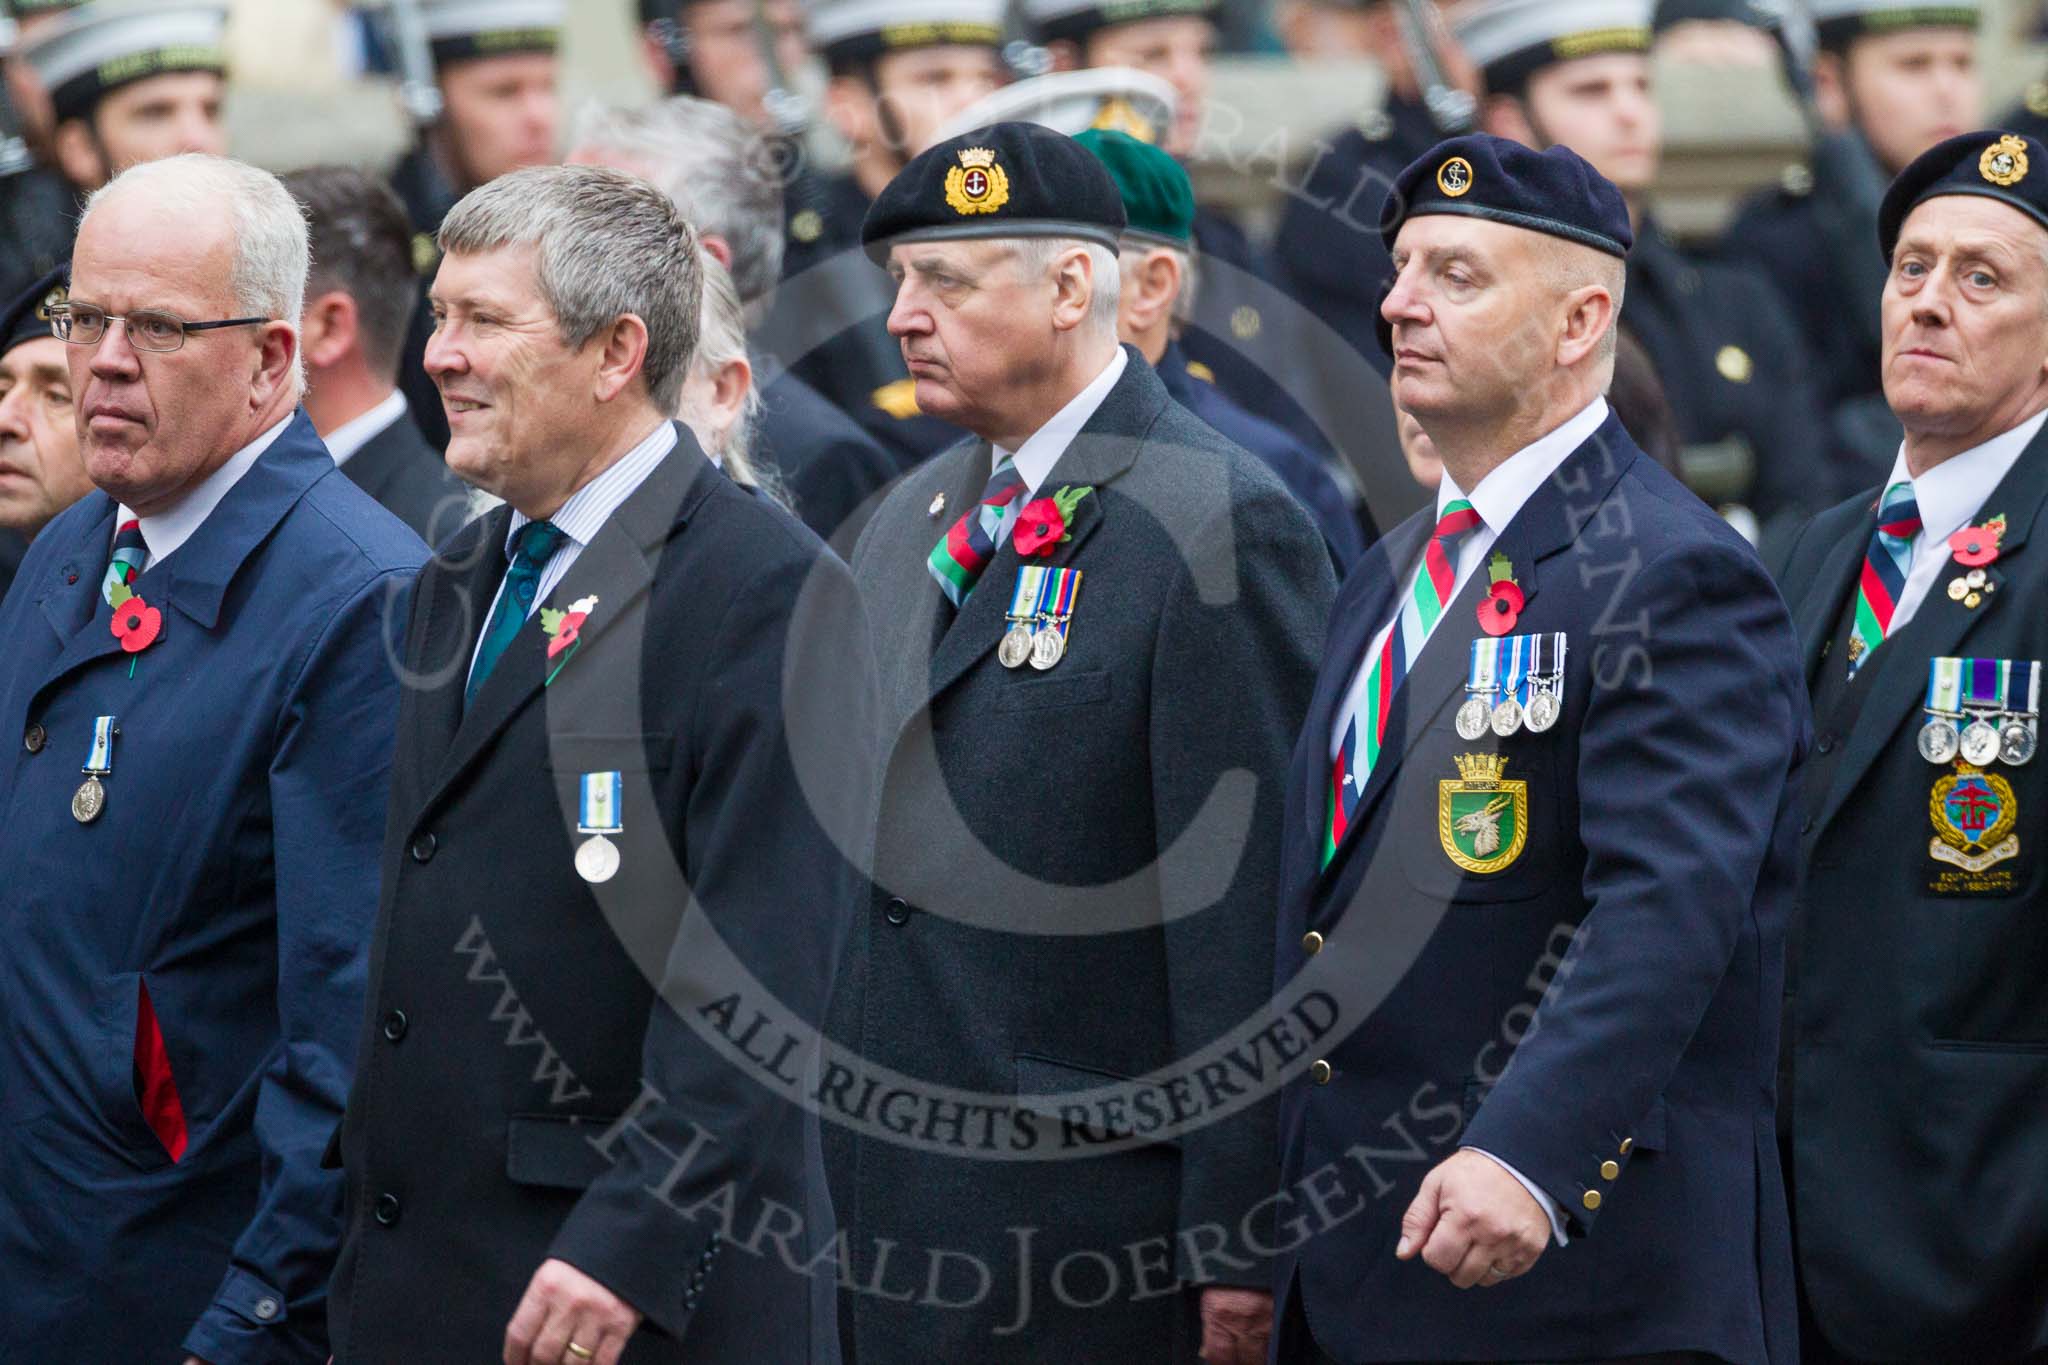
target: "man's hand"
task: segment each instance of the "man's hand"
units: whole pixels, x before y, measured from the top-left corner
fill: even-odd
[[[1396,1257],[1405,1260],[1420,1254],[1426,1264],[1446,1276],[1459,1288],[1497,1284],[1526,1272],[1536,1263],[1553,1233],[1549,1219],[1540,1204],[1497,1162],[1478,1152],[1460,1150],[1432,1169],[1403,1217]]]
[[[627,1342],[642,1320],[642,1314],[596,1281],[565,1262],[550,1258],[537,1270],[507,1328],[503,1354],[504,1365],[616,1365]],[[569,1346],[573,1342],[589,1355],[570,1353]]]
[[[1210,1286],[1199,1291],[1199,1311],[1202,1327],[1202,1338],[1199,1356],[1204,1365],[1265,1365],[1272,1324],[1273,1299],[1269,1292],[1252,1289]]]

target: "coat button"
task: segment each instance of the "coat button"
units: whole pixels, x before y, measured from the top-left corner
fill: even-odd
[[[1619,1164],[1610,1158],[1602,1164],[1600,1171],[1602,1178],[1609,1181],[1615,1180],[1620,1172]]]
[[[1622,1139],[1619,1148],[1620,1155],[1625,1155],[1629,1154],[1634,1145],[1633,1137]]]
[[[1599,1191],[1587,1190],[1584,1194],[1582,1199],[1583,1205],[1588,1211],[1596,1211],[1602,1203],[1602,1197]]]
[[[36,723],[28,726],[24,733],[23,742],[25,750],[32,755],[40,753],[46,745],[47,733],[42,724]]]
[[[374,1206],[374,1217],[379,1224],[386,1227],[394,1226],[398,1222],[400,1213],[400,1202],[396,1194],[386,1193],[379,1196]]]
[[[1801,828],[1801,836],[1810,835],[1814,826],[1814,820],[1809,816],[1803,820]]]
[[[415,862],[423,864],[429,862],[434,856],[437,849],[437,838],[432,832],[423,832],[415,837],[410,846],[410,854]]]
[[[1817,752],[1823,755],[1831,753],[1837,744],[1837,736],[1832,732],[1824,732],[1818,737],[1815,747]]]
[[[408,1018],[404,1011],[394,1008],[385,1017],[382,1024],[382,1034],[388,1042],[397,1043],[406,1035],[409,1024]]]
[[[279,1310],[277,1299],[266,1297],[257,1301],[252,1308],[256,1318],[267,1321],[275,1318]]]
[[[1316,1084],[1321,1085],[1326,1084],[1332,1079],[1333,1070],[1330,1064],[1324,1059],[1316,1059],[1311,1065],[1308,1072],[1310,1079]]]
[[[1314,955],[1320,952],[1325,942],[1324,936],[1318,932],[1311,930],[1304,935],[1302,941],[1302,948],[1310,955]]]
[[[901,926],[907,923],[911,915],[911,908],[902,898],[892,898],[887,903],[885,909],[885,918],[890,925]]]

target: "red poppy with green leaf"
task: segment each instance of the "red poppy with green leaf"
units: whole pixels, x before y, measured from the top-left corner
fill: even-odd
[[[1071,539],[1071,521],[1080,503],[1094,491],[1092,487],[1063,486],[1052,495],[1034,500],[1022,509],[1013,536],[1020,557],[1049,558],[1058,545]]]

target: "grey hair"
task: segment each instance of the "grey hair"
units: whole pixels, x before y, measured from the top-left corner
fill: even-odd
[[[296,331],[303,308],[310,262],[309,229],[298,203],[275,175],[244,162],[202,153],[186,153],[132,166],[88,197],[85,218],[112,196],[131,192],[146,195],[166,218],[204,218],[226,209],[234,244],[229,284],[234,306],[239,313],[285,322]],[[293,392],[302,392],[305,384],[302,357],[295,354]]]
[[[716,257],[702,251],[700,261],[703,282],[699,342],[690,368],[697,378],[706,378],[736,360],[750,360],[746,339],[743,308],[733,278]],[[764,470],[752,456],[754,430],[762,404],[759,388],[752,383],[733,423],[715,449],[725,472],[738,484],[764,490],[778,501],[783,501],[782,492],[772,470]],[[677,414],[709,448],[708,432],[699,430],[685,403]]]
[[[1596,351],[1595,361],[1611,373],[1617,352],[1620,319],[1625,295],[1626,267],[1624,260],[1593,248],[1556,238],[1545,238],[1542,243],[1537,265],[1546,288],[1561,296],[1588,285],[1597,285],[1610,294],[1613,302],[1613,318]]]
[[[764,308],[780,277],[784,247],[782,170],[770,140],[724,105],[681,95],[640,109],[608,108],[591,102],[580,111],[570,146],[605,149],[637,165],[700,232],[721,236],[731,247],[733,284],[749,310]]]
[[[1098,243],[1075,238],[1047,237],[1027,237],[1014,240],[1015,259],[1019,273],[1028,278],[1046,274],[1057,259],[1069,250],[1080,248],[1086,252],[1092,264],[1094,286],[1087,322],[1093,329],[1115,335],[1119,311],[1121,276],[1116,252]]]
[[[452,208],[439,229],[438,242],[444,253],[474,255],[507,247],[534,246],[538,290],[554,314],[564,344],[578,349],[629,313],[640,318],[649,336],[641,374],[650,400],[664,413],[675,412],[697,340],[702,288],[696,234],[666,195],[636,177],[599,166],[542,166],[511,172],[470,193]]]

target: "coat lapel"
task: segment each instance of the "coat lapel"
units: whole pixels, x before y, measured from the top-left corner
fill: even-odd
[[[424,806],[431,807],[468,770],[543,688],[557,669],[592,665],[588,657],[605,635],[650,588],[664,544],[721,478],[687,431],[680,431],[677,446],[604,524],[542,605],[555,610],[590,594],[600,599],[581,629],[579,644],[549,661],[539,608],[515,637],[460,718]],[[494,532],[498,580],[503,578],[503,540],[510,513],[488,519]],[[461,665],[451,683],[457,707],[467,683],[468,652],[460,652]],[[485,614],[498,582],[488,581],[488,592],[479,594],[477,612]],[[478,620],[467,636],[471,648],[483,627]]]
[[[240,477],[182,546],[160,564],[151,563],[133,584],[135,592],[165,615],[163,640],[174,640],[183,629],[211,630],[218,624],[225,599],[235,576],[317,479],[337,472],[302,408],[262,456]],[[112,613],[99,591],[111,554],[114,506],[110,499],[69,566],[78,569],[78,582],[61,586],[43,601],[44,616],[67,642],[44,680],[44,686],[82,665],[121,650],[110,629]]]
[[[505,544],[512,509],[501,505],[461,529],[436,556],[431,570],[421,577],[419,590],[427,595],[417,616],[417,638],[408,649],[414,720],[413,743],[423,772],[439,773],[463,718],[463,698],[471,659],[498,586],[508,567]]]
[[[1310,703],[1303,741],[1308,758],[1300,775],[1302,808],[1306,812],[1313,847],[1320,848],[1330,814],[1329,789],[1333,768],[1329,755],[1330,739],[1339,721],[1339,713],[1375,632],[1387,621],[1418,560],[1434,519],[1434,508],[1409,518],[1369,549],[1372,579],[1362,584],[1357,602],[1340,608],[1330,623],[1325,650],[1326,665],[1320,670],[1317,689]]]
[[[1060,457],[1031,500],[1049,496],[1062,487],[1090,487],[1095,490],[1079,503],[1069,529],[1071,538],[1057,545],[1050,555],[1032,561],[1057,567],[1071,565],[1106,519],[1104,488],[1132,466],[1148,431],[1170,399],[1155,373],[1135,351],[1126,347],[1126,370]],[[1014,528],[941,638],[932,657],[928,699],[936,699],[999,643],[1017,571],[1024,562],[1016,550]],[[987,444],[978,444],[986,471]]]
[[[1816,828],[1825,828],[1904,724],[1922,711],[1927,680],[1926,659],[1961,655],[1968,636],[1999,613],[2025,609],[2009,605],[2014,593],[2001,566],[2026,545],[2048,494],[2048,430],[2027,448],[2001,484],[1985,499],[1976,520],[2004,514],[2008,528],[2001,542],[2000,559],[1986,568],[1987,581],[1994,586],[1974,609],[1947,597],[1946,578],[1939,575],[1913,617],[1897,635],[1891,636],[1872,654],[1862,681],[1872,690],[1848,739],[1833,785],[1816,814]],[[1942,543],[1922,547],[1947,557],[1950,549]]]
[[[1810,691],[1814,689],[1849,593],[1855,589],[1865,557],[1876,510],[1874,502],[1868,519],[1855,522],[1855,534],[1844,535],[1827,553],[1817,576],[1815,591],[1807,593],[1794,622],[1802,645],[1804,672]],[[1833,666],[1846,667],[1846,660],[1829,660]]]
[[[1507,555],[1525,597],[1521,617],[1529,617],[1548,579],[1569,583],[1570,566],[1545,563],[1576,540],[1579,528],[1594,520],[1622,473],[1640,452],[1612,414],[1527,500],[1487,553]],[[1354,844],[1407,755],[1411,742],[1427,730],[1447,705],[1464,694],[1472,640],[1480,635],[1477,608],[1491,588],[1483,562],[1449,605],[1395,695],[1383,747],[1340,846],[1324,871],[1334,873],[1346,850]],[[1421,551],[1419,542],[1396,591],[1405,591]],[[1529,627],[1518,625],[1515,633],[1528,633]]]

